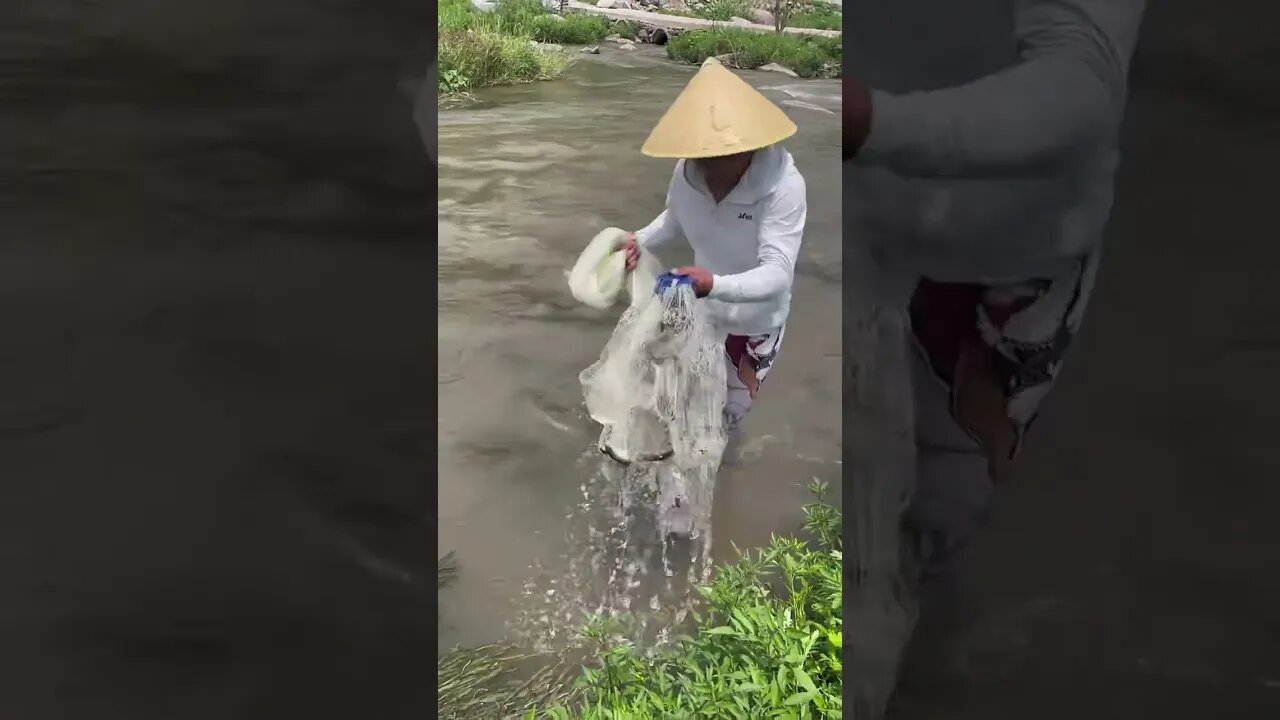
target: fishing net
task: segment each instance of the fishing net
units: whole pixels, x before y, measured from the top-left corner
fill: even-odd
[[[603,426],[600,448],[621,462],[669,460],[676,468],[689,471],[718,466],[727,440],[723,417],[726,395],[725,365],[721,341],[695,295],[688,277],[661,274],[651,297],[635,299],[623,314],[598,361],[579,374],[589,415]]]

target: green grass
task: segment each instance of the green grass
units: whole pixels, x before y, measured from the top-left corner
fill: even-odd
[[[776,536],[766,548],[743,554],[738,561],[718,568],[687,635],[660,649],[642,650],[629,643],[613,624],[592,620],[582,631],[580,642],[555,655],[533,655],[511,648],[492,646],[451,652],[438,662],[439,716],[448,720],[490,720],[518,715],[529,720],[699,720],[778,718],[809,720],[841,717],[842,619],[842,546],[840,513],[823,501],[826,487],[816,482],[810,489],[818,500],[805,507],[808,540]]]
[[[735,17],[750,19],[749,14],[755,6],[751,0],[713,0],[708,4],[695,9],[685,10],[668,9],[660,7],[652,10],[657,13],[682,17],[694,17],[719,21],[728,21]]]
[[[754,69],[770,63],[778,63],[807,78],[828,78],[840,76],[842,48],[840,39],[781,33],[766,33],[734,28],[716,28],[712,29],[688,31],[670,38],[665,47],[670,58],[692,64],[700,64],[710,56],[733,55],[733,66],[744,69]]]
[[[735,16],[750,19],[749,16],[754,4],[748,0],[713,0],[695,14],[695,16],[718,21],[728,21]]]
[[[789,17],[787,23],[788,27],[821,29],[822,30],[842,30],[842,14],[835,6],[821,2],[808,4],[793,12]]]
[[[842,15],[835,6],[820,2],[801,4],[792,11],[785,25],[787,27],[806,28],[842,31]],[[748,0],[714,0],[709,6],[696,10],[671,10],[663,8],[654,9],[656,13],[685,17],[697,17],[721,21],[727,21],[735,17],[751,19],[750,14],[754,4]],[[763,8],[772,14],[773,8],[766,4]]]
[[[534,44],[575,45],[594,43],[619,30],[605,18],[580,14],[558,17],[535,0],[500,0],[492,13],[477,11],[468,0],[441,0],[438,7],[438,44],[440,96],[455,96],[482,87],[532,82],[556,78],[576,60],[575,56],[558,48],[541,47]]]

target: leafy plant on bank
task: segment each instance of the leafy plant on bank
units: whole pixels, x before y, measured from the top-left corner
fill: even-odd
[[[801,2],[789,10],[785,26],[799,28],[809,28],[825,30],[842,30],[842,14],[838,6],[823,2]],[[781,2],[789,0],[777,0]]]
[[[840,76],[842,49],[840,38],[831,38],[783,33],[764,33],[734,28],[715,28],[683,32],[670,38],[665,46],[669,58],[692,64],[700,64],[709,57],[729,56],[732,65],[742,69],[754,69],[770,63],[778,63],[807,78],[831,78]]]
[[[617,27],[605,18],[580,14],[556,15],[536,0],[499,0],[492,12],[481,12],[467,0],[442,0],[438,5],[438,49],[439,93],[443,96],[454,96],[481,87],[524,83],[557,78],[574,62],[575,56],[555,46],[598,42],[612,32],[629,29]]]
[[[696,14],[696,16],[718,21],[728,21],[735,17],[748,18],[754,4],[749,0],[711,0],[702,6]]]
[[[642,651],[625,641],[606,621],[594,620],[583,633],[592,654],[584,669],[576,699],[546,710],[528,709],[526,720],[757,720],[764,719],[806,720],[841,717],[842,621],[842,545],[840,512],[823,502],[826,486],[816,482],[811,488],[819,500],[804,507],[813,541],[775,536],[767,547],[744,555],[735,563],[722,567],[709,587],[702,589],[705,605],[697,615],[695,634],[681,638],[674,647]]]

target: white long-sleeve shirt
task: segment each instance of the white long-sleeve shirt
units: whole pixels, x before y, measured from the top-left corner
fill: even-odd
[[[943,280],[984,281],[1049,276],[1099,245],[1111,206],[1119,130],[1127,93],[1127,74],[1144,8],[1144,0],[896,0],[849,5],[846,38],[848,63],[874,88],[871,132],[858,157],[846,164],[844,181],[846,237],[868,242],[888,265]]]
[[[750,166],[735,188],[719,203],[714,200],[694,163],[677,162],[668,191],[665,210],[650,224],[635,234],[642,250],[652,250],[682,236],[694,250],[696,264],[714,273],[714,283],[706,302],[713,320],[721,332],[742,335],[767,334],[783,326],[789,312],[795,267],[802,240],[807,210],[805,183],[788,152],[779,145],[756,151]]]

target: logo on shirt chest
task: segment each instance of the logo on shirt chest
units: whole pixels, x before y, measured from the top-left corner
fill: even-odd
[[[752,214],[747,212],[743,212],[738,215],[738,219],[743,220],[749,220],[747,221],[753,220]]]

